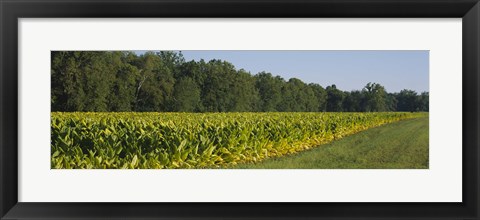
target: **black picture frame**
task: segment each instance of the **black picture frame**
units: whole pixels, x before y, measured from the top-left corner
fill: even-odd
[[[238,0],[120,0],[116,1],[98,0],[0,0],[1,31],[0,46],[0,165],[0,219],[190,219],[427,219],[479,219],[479,119],[479,101],[480,5],[477,0]],[[18,202],[18,73],[18,18],[56,18],[59,17],[79,18],[162,17],[212,17],[217,18],[236,17],[285,18],[300,17],[339,17],[358,18],[362,17],[381,18],[401,17],[416,18],[436,18],[453,17],[462,18],[462,29],[463,71],[462,75],[463,125],[463,181],[463,202],[459,203],[26,203]]]

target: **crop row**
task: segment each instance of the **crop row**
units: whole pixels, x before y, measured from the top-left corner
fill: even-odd
[[[279,156],[302,151],[369,128],[404,119],[422,116],[418,113],[70,113],[52,112],[51,117],[51,169],[75,168],[98,169],[122,168],[126,169],[197,168],[205,168],[226,167],[241,163],[255,162],[266,158]]]

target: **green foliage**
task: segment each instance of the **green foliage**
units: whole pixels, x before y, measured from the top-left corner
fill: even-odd
[[[405,89],[405,90],[400,91],[400,93],[395,94],[396,99],[398,100],[398,106],[397,108],[401,111],[408,111],[412,112],[419,111],[428,111],[429,109],[429,93],[427,92],[422,93],[420,96],[414,91]]]
[[[365,93],[360,91],[356,90],[357,91],[345,92],[345,96],[346,96],[343,102],[343,110],[347,112],[364,112],[365,110]]]
[[[168,62],[170,60],[177,60],[169,53],[153,53],[149,52],[140,57],[140,65],[141,73],[139,79],[137,79],[137,94],[134,101],[135,105],[135,111],[171,111],[171,105],[173,97],[173,92],[175,81],[174,74],[176,63]],[[162,58],[167,57],[168,59]]]
[[[117,61],[118,69],[109,94],[108,101],[109,110],[119,112],[131,111],[133,108],[137,86],[137,80],[141,73],[139,69],[134,65],[135,59],[135,55],[132,53],[127,53],[121,55],[125,55],[120,57],[120,61]]]
[[[265,112],[278,111],[280,102],[282,101],[282,88],[284,83],[285,83],[284,79],[278,76],[274,77],[271,73],[261,72],[254,76],[256,81],[256,88],[258,89],[260,98],[259,107],[259,111]]]
[[[384,87],[379,84],[375,83],[368,83],[365,87],[362,92],[364,93],[365,101],[365,111],[369,112],[373,111],[375,112],[382,111],[386,111],[387,109],[386,98],[387,94],[384,88]]]
[[[295,78],[292,78],[282,86],[282,100],[278,107],[279,111],[286,112],[300,112],[304,111],[309,112],[314,112],[319,111],[319,102],[318,98],[315,93],[314,89],[313,89],[299,79]]]
[[[255,80],[249,73],[242,69],[234,76],[233,82],[230,88],[234,98],[230,111],[237,112],[249,112],[258,111],[260,98],[258,90],[255,85]]]
[[[258,163],[252,164],[242,164],[238,166],[233,166],[230,168],[249,169],[428,169],[429,165],[429,123],[428,113],[422,113],[426,116],[394,123],[366,130],[358,133],[324,145],[320,147],[283,157],[267,159]]]
[[[234,78],[237,73],[233,65],[227,62],[219,60],[211,60],[207,65],[206,73],[207,76],[202,87],[203,106],[207,112],[224,112],[231,111],[234,104],[235,96],[232,92],[231,88],[234,83]]]
[[[327,111],[332,112],[340,112],[344,111],[343,108],[343,104],[346,94],[342,91],[336,88],[336,85],[331,85],[333,86],[327,86],[326,90],[327,94]]]
[[[267,158],[276,157],[305,150],[357,132],[384,124],[404,119],[422,116],[418,113],[77,113],[64,113],[52,112],[51,117],[51,169],[73,168],[96,169],[131,169],[192,168],[212,168],[230,166],[240,163],[256,162]]]
[[[338,89],[333,85],[324,88],[318,84],[313,83],[307,84],[295,77],[287,80],[263,71],[255,75],[242,69],[238,70],[230,62],[219,60],[211,60],[207,62],[203,60],[186,62],[181,53],[172,51],[150,52],[140,55],[130,52],[84,51],[53,51],[51,63],[51,101],[52,111],[72,112],[83,111],[102,112],[106,111],[121,112],[137,111],[144,112],[323,112],[372,112],[395,111],[428,111],[428,92],[418,95],[415,91],[404,90],[399,93],[387,93],[384,87],[377,83],[369,83],[360,91],[345,92]]]
[[[184,77],[177,81],[174,88],[173,101],[173,111],[184,112],[194,112],[198,109],[201,102],[200,95],[200,90],[195,82],[192,78],[188,77]]]
[[[308,86],[310,87],[314,94],[316,100],[316,104],[318,107],[319,108],[314,111],[322,112],[325,112],[326,110],[327,97],[327,93],[325,89],[321,86],[317,84],[313,83],[310,83]]]

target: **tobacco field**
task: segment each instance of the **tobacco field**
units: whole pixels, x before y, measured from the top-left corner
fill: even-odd
[[[230,167],[240,164],[252,164],[268,158],[279,157],[317,147],[321,145],[364,130],[385,124],[416,117],[422,117],[423,113],[388,112],[370,113],[304,113],[300,112],[276,113],[150,113],[131,112],[109,113],[91,112],[51,112],[51,169],[158,169],[221,168]]]

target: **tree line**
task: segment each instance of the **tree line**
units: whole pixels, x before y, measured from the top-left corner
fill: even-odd
[[[271,111],[288,112],[344,112],[412,111],[429,111],[429,92],[419,93],[405,89],[397,93],[388,93],[384,87],[377,83],[368,83],[362,90],[341,91],[334,85],[324,87],[315,83],[305,83],[296,78],[286,79],[267,72],[261,72],[254,75],[242,69],[237,70],[231,63],[222,60],[198,61],[186,61],[181,53],[172,51],[150,52],[139,55],[132,52],[64,51],[51,51],[51,111],[88,111],[99,112],[103,111],[120,112],[136,111],[167,112],[267,112]]]

